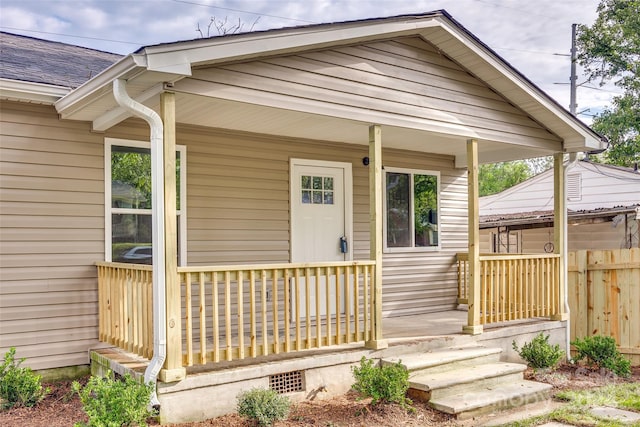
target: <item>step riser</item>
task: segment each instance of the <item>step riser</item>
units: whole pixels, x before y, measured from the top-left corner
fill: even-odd
[[[443,388],[439,388],[431,390],[431,399],[437,399],[464,392],[481,392],[485,389],[493,389],[486,392],[492,392],[499,391],[499,386],[505,384],[521,381],[523,378],[523,374],[521,373],[514,373],[492,378],[488,378],[481,380],[477,380],[471,383],[459,384]]]
[[[499,362],[500,354],[496,352],[496,354],[487,355],[483,356],[460,360],[428,367],[412,369],[410,372],[433,373],[437,373],[453,371],[460,368],[475,366],[482,364]]]
[[[552,392],[540,392],[519,396],[515,396],[511,398],[507,398],[500,402],[471,410],[459,412],[457,413],[439,409],[435,405],[431,405],[435,409],[454,415],[455,415],[457,420],[465,420],[484,415],[497,411],[502,411],[517,407],[520,407],[529,404],[549,400]]]

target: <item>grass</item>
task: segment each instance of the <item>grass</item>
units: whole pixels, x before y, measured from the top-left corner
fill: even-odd
[[[614,427],[629,425],[613,420],[595,416],[588,410],[594,407],[603,406],[633,411],[640,412],[640,383],[623,383],[592,389],[576,391],[563,391],[556,394],[556,398],[567,402],[566,404],[548,414],[527,419],[503,425],[513,427],[531,427],[553,421],[579,426]]]

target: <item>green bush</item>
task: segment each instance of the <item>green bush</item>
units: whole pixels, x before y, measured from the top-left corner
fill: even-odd
[[[238,397],[238,404],[237,409],[239,415],[255,421],[261,426],[271,426],[275,421],[287,419],[291,403],[287,397],[279,394],[272,390],[255,388],[242,393]]]
[[[43,389],[41,382],[41,377],[33,372],[29,367],[20,367],[25,358],[20,359],[16,362],[15,357],[16,348],[11,347],[9,351],[5,354],[3,363],[0,366],[0,397],[2,409],[7,409],[18,406],[32,407],[42,400],[49,392],[49,388]]]
[[[513,349],[519,354],[522,359],[526,361],[529,366],[535,369],[555,368],[556,366],[565,355],[564,351],[560,350],[560,345],[552,345],[548,343],[549,335],[544,335],[541,331],[532,341],[523,345],[521,349],[519,349],[514,339],[512,345]]]
[[[590,365],[607,369],[617,375],[623,377],[627,377],[631,375],[630,362],[628,359],[624,358],[617,348],[615,338],[597,335],[578,339],[570,343],[577,349],[577,354],[574,360],[577,362],[584,360]]]
[[[372,398],[371,404],[375,405],[381,402],[389,402],[398,403],[406,409],[410,407],[411,400],[406,397],[406,393],[409,387],[409,374],[406,368],[399,361],[397,364],[381,366],[374,366],[373,361],[367,359],[363,356],[360,362],[360,366],[352,368],[353,374],[356,381],[352,388],[364,396]]]
[[[85,412],[89,418],[89,424],[77,423],[76,426],[108,427],[135,426],[146,426],[146,419],[154,414],[147,407],[154,388],[153,383],[143,384],[134,379],[130,375],[126,375],[120,379],[112,379],[110,372],[106,378],[92,376],[83,388],[77,381],[73,383],[73,390],[79,394]]]

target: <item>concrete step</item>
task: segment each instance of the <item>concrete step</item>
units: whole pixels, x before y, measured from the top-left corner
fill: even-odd
[[[461,367],[475,366],[479,364],[498,361],[502,350],[498,348],[488,348],[475,345],[441,349],[427,352],[412,353],[398,356],[383,358],[381,361],[382,365],[395,364],[399,362],[411,372],[428,370],[433,371],[444,371],[451,370]]]
[[[462,391],[497,387],[502,384],[507,384],[522,381],[526,365],[514,363],[498,362],[480,364],[441,372],[434,372],[430,370],[412,372],[409,379],[411,389],[418,390],[427,393],[431,400],[436,399],[463,392]]]
[[[549,399],[552,385],[525,380],[521,380],[516,382],[504,383],[498,385],[482,387],[475,389],[430,400],[429,404],[434,408],[440,411],[455,415],[460,420],[466,419],[491,412],[500,409],[506,409]]]
[[[548,400],[551,393],[552,385],[532,381],[521,380],[519,381],[492,387],[484,387],[443,397],[438,399],[431,399],[429,403],[433,408],[446,413],[456,415],[457,419],[462,420],[488,413],[492,411],[513,408],[535,402]]]

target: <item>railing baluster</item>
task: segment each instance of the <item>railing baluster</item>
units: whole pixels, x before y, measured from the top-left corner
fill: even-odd
[[[363,318],[364,340],[368,342],[371,338],[369,335],[369,303],[368,299],[369,293],[369,266],[364,266],[363,289]]]
[[[192,287],[191,277],[191,273],[184,274],[185,282],[185,325],[186,347],[187,353],[186,357],[187,361],[187,366],[193,366],[193,335],[192,302],[192,292],[191,285]]]
[[[314,270],[315,279],[314,277],[315,290],[315,294],[316,326],[316,347],[322,347],[322,339],[321,316],[321,311],[320,313],[321,303],[320,299],[321,297],[320,288],[321,284],[320,273],[320,268],[316,267]]]
[[[325,306],[326,314],[326,328],[327,344],[329,347],[332,343],[332,331],[331,324],[332,320],[331,319],[332,313],[331,309],[330,286],[331,279],[330,278],[330,267],[325,267],[325,287],[326,293],[325,291],[326,307]]]
[[[308,267],[305,270],[305,290],[304,294],[305,296],[306,320],[305,318],[306,326],[306,343],[305,348],[307,349],[311,348],[311,309],[310,302],[311,298],[310,287],[310,271]]]
[[[249,282],[250,310],[250,354],[253,359],[257,356],[256,317],[256,306],[255,283],[255,271],[250,269],[249,274]]]
[[[300,269],[295,267],[294,272],[294,279],[295,291],[294,295],[295,301],[295,333],[296,341],[295,345],[296,351],[300,351],[302,347],[301,346],[301,317],[300,313],[301,309],[300,292]]]
[[[290,284],[289,269],[285,267],[284,272],[284,335],[285,343],[284,341],[285,353],[290,353],[290,344],[291,340],[290,331],[290,316],[291,312],[290,289]]]
[[[267,309],[267,272],[264,268],[260,270],[261,280],[261,308],[262,324],[261,328],[262,340],[262,355],[269,355],[268,336]]]
[[[226,270],[224,274],[225,278],[225,321],[226,355],[226,360],[231,361],[233,357],[231,318],[231,280],[230,271]]]
[[[238,343],[238,356],[241,360],[245,358],[244,333],[244,296],[243,298],[244,290],[244,272],[241,270],[237,270],[237,277],[236,281],[237,285],[237,315],[238,323],[237,327]]]
[[[279,340],[279,329],[278,306],[278,269],[274,269],[272,272],[272,279],[273,293],[272,297],[273,305],[273,352],[278,355],[280,347]]]
[[[360,315],[359,304],[359,287],[360,281],[359,279],[360,269],[357,264],[354,268],[354,327],[355,341],[359,340],[360,330],[360,318],[359,313]]]
[[[206,364],[206,305],[205,280],[205,276],[204,272],[200,272],[199,277],[199,317],[200,347],[200,351],[199,364]]]
[[[345,266],[343,275],[344,279],[344,294],[345,316],[345,342],[350,344],[351,340],[350,333],[351,329],[350,324],[351,320],[350,298],[350,266]]]

